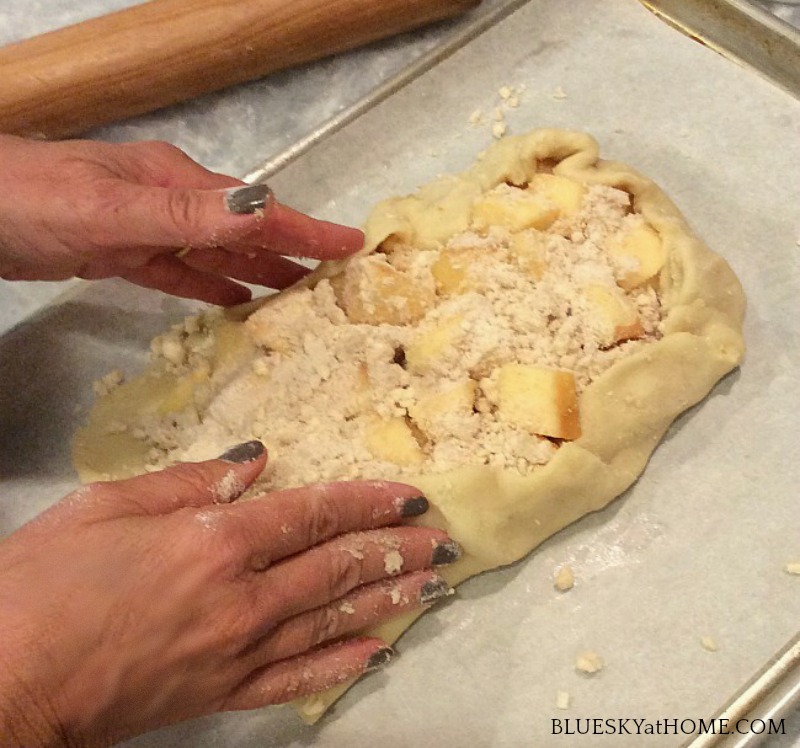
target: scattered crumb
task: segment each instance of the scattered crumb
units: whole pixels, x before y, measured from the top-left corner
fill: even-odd
[[[522,93],[526,88],[521,83],[519,86],[503,85],[498,89],[499,105],[495,106],[488,123],[483,111],[479,109],[474,110],[469,118],[469,124],[474,127],[488,124],[493,137],[497,139],[503,137],[507,131],[507,125],[505,121],[506,114],[509,110],[519,107]]]
[[[567,98],[567,94],[561,86],[558,86],[554,91],[552,95],[553,99],[562,100]]]
[[[355,610],[354,606],[350,602],[346,601],[340,604],[338,608],[341,612],[348,614],[354,614]]]
[[[282,524],[280,528],[281,533],[284,534],[288,534],[291,530],[291,529],[288,525],[284,524]]]
[[[393,604],[396,605],[400,603],[403,598],[402,593],[399,587],[394,586],[390,589],[389,594]]]
[[[718,646],[715,640],[709,636],[705,636],[701,638],[701,644],[704,649],[711,652],[715,652],[718,651]]]
[[[556,698],[556,708],[564,710],[568,709],[570,705],[571,698],[569,693],[565,691],[557,691]]]
[[[570,566],[566,565],[559,568],[554,576],[554,586],[558,591],[565,592],[573,588],[575,581],[573,570]]]
[[[186,351],[180,341],[170,337],[165,337],[162,339],[160,353],[165,359],[175,366],[180,366],[186,361]]]
[[[200,511],[195,514],[195,520],[205,528],[211,530],[215,529],[217,521],[217,517],[216,513],[209,511]]]
[[[218,482],[211,487],[212,499],[215,503],[229,503],[240,495],[246,488],[242,481],[238,477],[235,469],[230,469]]]
[[[352,557],[357,560],[361,560],[364,558],[363,547],[356,547],[352,545],[342,545],[341,550],[345,551]]]
[[[787,563],[784,568],[785,572],[791,575],[800,575],[800,561],[793,561]]]
[[[592,650],[587,650],[578,655],[575,662],[575,669],[586,674],[593,674],[603,669],[606,666],[603,660],[597,653]]]
[[[98,397],[105,396],[121,384],[124,380],[124,375],[120,370],[116,369],[92,383],[93,390]]]
[[[397,550],[393,550],[386,553],[384,557],[384,568],[387,574],[396,574],[401,571],[404,561],[402,555]]]

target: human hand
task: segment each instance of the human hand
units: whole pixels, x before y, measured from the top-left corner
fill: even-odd
[[[139,285],[220,305],[230,305],[249,300],[250,290],[230,279],[281,289],[305,276],[309,270],[281,255],[337,260],[361,248],[364,235],[358,230],[316,220],[276,203],[261,185],[245,189],[244,195],[221,191],[243,187],[242,181],[206,170],[177,148],[159,141],[116,145],[87,141],[39,142],[0,134],[0,277],[9,280],[62,280],[75,276],[88,279],[121,277]]]
[[[329,687],[386,662],[392,650],[374,638],[346,638],[378,622],[429,603],[449,593],[449,586],[429,567],[456,559],[459,548],[440,530],[398,524],[427,510],[427,502],[409,485],[373,481],[325,484],[273,492],[259,500],[228,504],[261,473],[267,458],[259,442],[250,442],[208,462],[181,464],[163,471],[123,481],[90,484],[74,492],[0,544],[0,746],[103,746],[173,722],[219,711],[248,709],[283,702]]]

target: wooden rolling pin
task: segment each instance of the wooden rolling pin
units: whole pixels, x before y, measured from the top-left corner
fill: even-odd
[[[152,0],[146,3],[0,48],[0,131],[38,137],[62,137],[77,134],[90,128],[149,111],[361,45],[454,15],[478,4],[480,0]]]

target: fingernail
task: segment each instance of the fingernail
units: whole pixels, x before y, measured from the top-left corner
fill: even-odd
[[[374,652],[367,661],[365,669],[367,672],[376,670],[386,665],[393,658],[395,653],[391,647],[384,647]]]
[[[429,604],[454,594],[454,590],[447,581],[441,578],[437,578],[424,583],[420,591],[420,602],[424,605]]]
[[[228,211],[235,214],[251,215],[264,210],[275,201],[271,190],[265,183],[232,188],[224,190],[225,205]]]
[[[233,463],[242,464],[256,460],[264,453],[265,449],[264,445],[258,440],[253,440],[248,442],[242,443],[229,449],[219,456],[218,459],[226,462]]]
[[[405,500],[401,508],[401,517],[414,517],[424,514],[429,508],[429,501],[423,496],[409,498]]]
[[[461,555],[461,547],[454,541],[449,540],[441,542],[434,547],[431,558],[432,565],[443,565],[452,563],[459,559]]]

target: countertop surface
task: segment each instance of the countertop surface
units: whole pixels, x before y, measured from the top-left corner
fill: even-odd
[[[503,0],[483,0],[482,5],[459,20],[446,22],[359,50],[271,76],[147,115],[90,132],[87,137],[115,142],[148,139],[164,139],[177,145],[210,169],[241,176],[296,142],[434,48],[445,43],[465,25],[503,5]],[[0,44],[5,44],[107,12],[135,4],[127,0],[55,0],[21,3],[16,0],[0,0]],[[65,290],[70,284],[0,282],[0,334]],[[783,748],[800,747],[800,713],[795,713],[786,723],[787,735],[766,744]],[[762,2],[775,15],[800,28],[800,6],[790,3]]]

